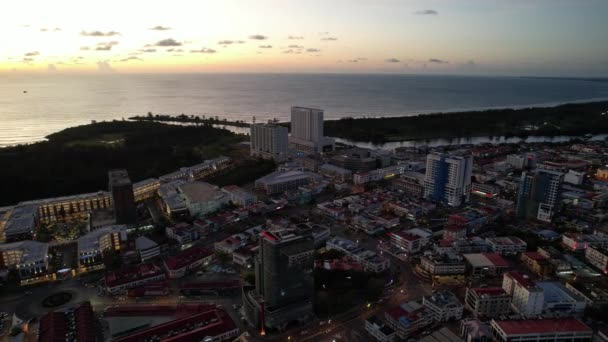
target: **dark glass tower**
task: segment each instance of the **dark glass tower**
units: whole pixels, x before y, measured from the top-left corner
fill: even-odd
[[[136,222],[136,209],[132,183],[128,175],[127,171],[123,169],[113,170],[109,171],[109,191],[111,192],[115,219],[117,224],[131,224]]]

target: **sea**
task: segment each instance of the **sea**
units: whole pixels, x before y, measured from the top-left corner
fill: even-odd
[[[325,109],[325,119],[338,119],[344,117],[381,117],[495,108],[518,108],[532,106],[549,106],[566,103],[591,101],[608,99],[608,82],[603,80],[513,77],[434,76],[426,75],[264,74],[106,74],[69,75],[41,74],[37,75],[15,74],[0,75],[0,147],[41,141],[49,134],[65,128],[98,121],[128,118],[133,115],[158,114],[178,114],[214,116],[226,119],[262,122],[275,118],[281,121],[289,120],[290,106],[307,106]]]

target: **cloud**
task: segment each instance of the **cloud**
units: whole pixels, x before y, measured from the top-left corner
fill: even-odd
[[[49,30],[46,28],[42,28],[41,27],[40,32],[46,32]]]
[[[264,49],[268,49],[272,48],[272,45],[260,45],[257,47]]]
[[[94,49],[97,51],[109,51],[111,50],[113,46],[117,45],[120,43],[117,41],[112,41],[108,42],[104,42],[98,43],[96,48]]]
[[[322,50],[315,48],[310,48],[306,49],[306,52],[314,53],[315,52],[319,52]]]
[[[249,39],[256,40],[264,40],[268,39],[268,37],[260,34],[254,34],[256,35],[251,35],[250,34]]]
[[[305,38],[302,36],[293,36],[291,35],[286,39],[291,40],[301,40]]]
[[[120,35],[120,33],[115,31],[101,32],[103,31],[82,31],[79,33],[83,36],[96,37],[106,37]]]
[[[428,9],[424,9],[426,10],[421,10],[414,12],[414,14],[419,15],[438,15],[438,12],[436,10]]]
[[[175,40],[171,38],[167,38],[169,39],[160,40],[154,45],[158,46],[163,47],[182,46],[182,43]]]
[[[158,25],[153,27],[152,27],[148,30],[162,31],[171,30],[171,28],[170,27],[160,26],[162,25]]]
[[[390,59],[386,59],[385,62],[390,63],[400,63],[401,61],[399,59],[395,58],[388,58]]]
[[[287,54],[297,53],[296,52],[296,51],[292,49],[290,49],[282,51],[282,53]]]
[[[55,32],[58,32],[62,30],[60,29],[62,28],[56,27],[52,30]]]
[[[80,47],[81,52],[82,51],[85,51],[90,50],[90,47],[86,46],[84,46]]]
[[[347,62],[352,63],[357,63],[361,61],[365,61],[368,59],[366,58],[359,57],[352,59],[347,61]]]
[[[97,64],[98,71],[103,72],[113,72],[114,70],[110,64],[107,60],[103,61],[98,61]]]
[[[40,54],[38,51],[32,51],[34,52],[29,52],[24,54],[24,56],[31,57],[36,56]]]
[[[216,50],[204,47],[199,50],[190,50],[191,53],[199,53],[208,54],[212,54],[217,52]]]
[[[148,49],[144,49],[138,50],[145,53],[153,53],[157,51],[156,49],[152,48],[146,48]]]
[[[48,64],[47,69],[50,72],[56,72],[57,70],[56,66],[53,64]]]
[[[246,42],[241,40],[236,41],[232,40],[222,40],[217,43],[220,45],[226,45],[239,44],[243,44]]]
[[[464,65],[463,63],[463,67],[472,68],[477,66],[477,65],[474,60],[471,60],[467,61]]]
[[[319,35],[324,36],[325,35],[329,35],[329,32],[327,31],[323,31],[325,32],[319,32]]]
[[[34,58],[30,58],[26,57],[27,58],[23,58],[22,61],[27,64],[28,64],[34,61]]]
[[[181,49],[177,49],[172,48],[168,49],[165,51],[170,52],[183,52],[183,50]]]
[[[304,48],[304,46],[295,44],[291,44],[293,45],[289,45],[288,48],[293,49],[300,49]]]
[[[142,59],[138,57],[134,56],[129,56],[131,57],[127,57],[120,60],[120,62],[137,61],[142,61]]]
[[[446,64],[450,62],[444,60],[432,58],[427,60],[429,61],[427,62],[431,63],[442,64]]]
[[[321,38],[321,41],[336,41],[339,39],[336,37],[325,37]]]

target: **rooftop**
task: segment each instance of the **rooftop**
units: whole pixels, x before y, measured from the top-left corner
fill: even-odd
[[[145,236],[141,236],[137,238],[136,237],[135,244],[137,249],[140,250],[145,250],[157,247],[159,245],[158,244],[149,238]]]
[[[0,244],[0,253],[17,250],[21,252],[19,259],[18,264],[26,264],[33,263],[46,258],[48,253],[48,245],[49,244],[35,241],[28,240],[24,241],[14,242],[12,243]],[[3,262],[7,262],[6,258]]]
[[[114,170],[110,170],[108,173],[110,187],[117,186],[121,186],[130,185],[131,181],[127,172],[125,169],[118,169]]]
[[[168,257],[165,263],[167,269],[172,270],[180,269],[189,265],[199,260],[213,255],[213,251],[199,247],[194,247],[189,249],[188,249],[177,255]]]
[[[180,185],[179,189],[184,196],[188,198],[191,203],[204,202],[209,202],[221,198],[225,194],[220,191],[218,187],[204,182],[187,182]]]
[[[507,267],[509,266],[508,262],[504,259],[498,254],[494,253],[474,253],[470,254],[464,254],[463,257],[474,267]]]
[[[512,335],[534,334],[558,332],[587,332],[591,333],[592,329],[579,320],[574,318],[558,318],[556,319],[510,320],[500,321],[494,321],[495,324],[503,331],[507,334]]]
[[[130,283],[139,280],[154,277],[163,273],[163,271],[157,265],[151,264],[140,264],[133,268],[108,273],[105,277],[105,282],[107,287],[113,287],[122,285]]]
[[[312,179],[317,179],[319,176],[315,174],[308,172],[292,170],[293,171],[276,171],[257,179],[255,182],[264,184],[269,185],[297,180],[309,178]]]

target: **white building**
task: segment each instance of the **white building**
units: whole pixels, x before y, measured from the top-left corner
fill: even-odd
[[[471,311],[476,318],[482,317],[486,318],[499,317],[503,315],[507,315],[510,311],[511,307],[511,297],[502,287],[487,287],[483,288],[467,288],[465,299],[465,305],[467,309]]]
[[[529,317],[534,316],[538,316],[542,314],[544,305],[544,293],[543,288],[539,286],[529,278],[517,272],[508,272],[503,275],[503,289],[508,293],[512,295],[512,306],[521,314]]]
[[[0,269],[12,269],[18,272],[20,279],[34,278],[46,275],[48,267],[48,244],[35,241],[26,240],[12,243],[0,244]]]
[[[490,246],[492,251],[499,254],[504,255],[512,255],[520,253],[525,252],[528,244],[521,239],[516,237],[495,237],[493,238],[486,238],[486,240]]]
[[[491,326],[493,341],[501,342],[514,341],[539,342],[556,341],[565,341],[592,342],[593,330],[582,322],[574,318],[559,318],[555,319],[500,320],[491,320]]]
[[[155,242],[148,238],[144,236],[139,236],[135,241],[136,248],[140,256],[142,262],[160,256],[160,246]]]
[[[324,120],[324,114],[323,110],[310,108],[298,107],[291,107],[291,134],[289,138],[289,147],[293,149],[308,153],[318,153],[323,152],[325,148],[333,149],[334,144],[333,140],[324,136],[323,124]]]
[[[191,247],[194,242],[199,240],[201,237],[200,229],[198,227],[185,223],[178,223],[177,225],[171,226],[165,228],[165,233],[168,238],[176,241],[182,250]]]
[[[513,168],[518,169],[531,168],[535,166],[537,157],[535,153],[531,152],[520,154],[521,155],[516,154],[512,154],[507,156],[506,163]]]
[[[464,306],[451,291],[442,291],[434,293],[430,296],[423,297],[423,305],[431,311],[435,322],[445,322],[453,320],[459,320],[462,318]]]
[[[436,254],[425,254],[420,259],[420,267],[431,275],[451,275],[464,274],[466,269],[466,264],[462,256],[456,254],[451,252]]]
[[[395,341],[396,335],[396,331],[384,323],[376,316],[373,316],[365,320],[365,329],[371,336],[375,338],[376,341],[383,342],[391,342]]]
[[[433,201],[446,203],[447,205],[456,207],[469,202],[471,191],[471,179],[473,163],[473,156],[464,156],[432,153],[427,156],[427,165],[425,178],[424,197]]]
[[[250,127],[251,144],[250,151],[251,156],[259,156],[266,159],[273,159],[278,162],[284,161],[287,159],[288,137],[288,131],[287,127],[282,126],[270,123],[260,123],[258,124],[252,124]]]
[[[592,246],[585,250],[585,257],[588,262],[595,267],[599,269],[604,273],[608,273],[608,251],[602,248]]]
[[[321,179],[321,176],[310,172],[296,171],[276,171],[260,178],[255,181],[255,188],[262,190],[268,194],[276,194],[291,190],[296,190],[301,186],[310,184]]]
[[[569,170],[564,176],[564,182],[569,183],[575,185],[582,185],[585,177],[585,173],[583,172],[576,171],[572,170]]]
[[[228,194],[230,202],[238,206],[245,207],[254,204],[257,200],[257,196],[235,185],[229,185],[231,186],[226,186],[221,189]]]

